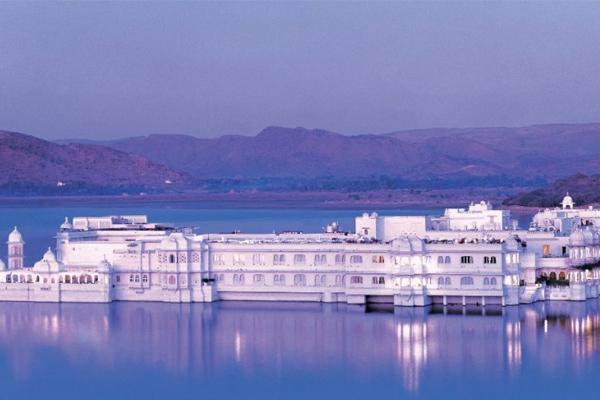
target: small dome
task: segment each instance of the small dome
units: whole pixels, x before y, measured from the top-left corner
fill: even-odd
[[[62,263],[58,262],[55,255],[49,247],[47,251],[44,255],[42,259],[34,264],[33,270],[37,272],[58,272],[64,269]]]
[[[98,271],[101,272],[110,272],[111,268],[111,264],[105,259],[103,259],[98,265]]]
[[[568,208],[573,209],[575,203],[574,202],[572,198],[569,194],[568,191],[566,195],[563,199],[561,203],[564,210]]]
[[[22,236],[19,231],[18,231],[16,226],[15,226],[13,231],[9,234],[7,243],[24,243]]]
[[[69,222],[68,217],[65,217],[65,220],[63,224],[61,224],[60,229],[61,231],[65,230],[69,230],[72,229],[72,224]]]
[[[575,230],[569,237],[569,244],[572,246],[584,246],[585,244],[585,237],[583,233],[579,230]]]

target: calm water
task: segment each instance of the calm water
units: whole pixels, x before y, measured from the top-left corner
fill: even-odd
[[[183,399],[196,398],[219,399],[430,399],[505,398],[519,399],[594,396],[600,376],[600,300],[579,303],[541,303],[530,306],[498,308],[404,308],[350,306],[339,304],[227,302],[208,304],[117,303],[108,305],[0,303],[0,398],[19,399]],[[0,228],[9,233],[12,225],[18,224],[27,242],[26,254],[35,261],[47,246],[54,246],[51,237],[65,216],[147,213],[151,220],[198,227],[200,231],[230,231],[261,232],[288,229],[318,231],[333,219],[352,230],[353,218],[363,210],[221,210],[215,207],[198,208],[194,205],[147,204],[135,207],[112,205],[80,207],[47,206],[3,208],[0,212]],[[439,214],[441,210],[390,210],[384,214]]]

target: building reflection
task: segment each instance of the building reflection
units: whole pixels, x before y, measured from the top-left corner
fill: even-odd
[[[517,372],[522,368],[524,355],[539,368],[552,371],[569,362],[575,367],[582,367],[599,354],[600,310],[597,300],[581,303],[552,302],[516,307],[453,307],[397,308],[382,306],[365,307],[335,304],[223,302],[214,304],[173,304],[117,303],[109,305],[0,303],[0,352],[9,362],[15,378],[27,379],[38,353],[44,349],[56,349],[74,366],[102,365],[109,368],[123,361],[175,375],[209,377],[237,370],[246,375],[266,374],[276,377],[290,370],[299,370],[317,374],[343,369],[361,377],[392,376],[392,382],[411,392],[418,392],[427,376],[442,371],[464,374],[491,374],[504,370]]]

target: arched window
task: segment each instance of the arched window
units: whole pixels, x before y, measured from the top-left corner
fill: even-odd
[[[341,277],[340,275],[336,275],[335,281],[335,285],[337,286],[341,286]]]
[[[490,259],[490,263],[492,264],[496,264],[497,262],[497,258],[494,256],[493,255]]]
[[[383,277],[379,277],[379,279],[378,283],[381,284],[385,284],[385,278]]]
[[[134,282],[134,276],[132,273],[129,278],[129,282],[132,283]]]
[[[73,284],[77,284],[78,283],[78,279],[77,276],[72,276],[72,282]]]
[[[445,263],[447,264],[451,263],[451,258],[448,256],[446,256],[444,262]]]
[[[461,264],[469,264],[473,263],[473,257],[471,256],[461,256]]]
[[[474,281],[472,277],[462,277],[460,281],[460,284],[463,285],[474,285]]]
[[[353,264],[361,264],[363,263],[363,259],[362,256],[358,255],[352,255],[350,258],[350,263]]]
[[[285,255],[281,254],[279,259],[280,265],[284,265],[285,263]]]
[[[451,279],[450,277],[446,277],[444,283],[446,285],[451,285]]]
[[[562,270],[559,274],[559,280],[565,280],[565,276],[566,277],[564,272]]]
[[[318,254],[314,256],[314,265],[319,265],[321,264],[321,260],[320,255],[319,256]]]
[[[294,285],[297,286],[306,286],[306,276],[303,274],[297,274],[295,275],[294,276]]]
[[[438,285],[444,285],[444,279],[443,277],[439,277],[438,280]]]
[[[273,278],[274,285],[277,286],[279,285],[279,275],[275,274]]]
[[[320,277],[319,275],[315,275],[314,280],[315,287],[316,286],[320,286]]]
[[[497,279],[494,277],[492,277],[490,281],[491,286],[496,286],[497,284]]]
[[[253,284],[258,286],[263,285],[264,285],[264,275],[262,274],[254,274],[253,277]]]
[[[306,263],[306,256],[303,254],[295,254],[294,257],[294,265],[305,265]]]
[[[485,277],[483,281],[484,286],[488,286],[490,283],[489,278],[487,277]]]
[[[362,284],[363,282],[363,277],[361,276],[352,276],[350,282],[352,284]]]
[[[175,285],[176,283],[176,279],[174,275],[170,275],[172,276],[169,276],[169,281],[167,282],[171,285]]]
[[[273,255],[273,265],[279,265],[279,256],[280,255],[277,254]]]
[[[551,272],[549,278],[551,280],[556,280],[557,276],[555,272]]]
[[[327,280],[326,275],[322,275],[321,278],[321,285],[324,286],[326,285]]]
[[[443,256],[438,256],[437,262],[439,263],[437,264],[442,264],[444,263],[444,259]]]
[[[490,263],[490,257],[488,256],[484,256],[484,263],[486,264]]]
[[[135,283],[139,283],[140,281],[140,277],[139,275],[135,275]]]
[[[9,273],[6,277],[6,283],[11,283],[11,276]]]
[[[169,263],[175,263],[175,255],[171,254],[170,256],[169,254]]]
[[[143,276],[142,274],[142,282],[144,283],[148,283],[149,280],[148,275],[144,274]]]
[[[245,276],[244,274],[240,274],[239,280],[239,284],[243,286],[245,283]]]
[[[384,263],[384,256],[382,255],[377,255],[372,257],[372,262],[375,263]]]
[[[377,284],[378,282],[378,278],[376,277],[372,277],[372,284]]]
[[[65,275],[65,283],[69,284],[70,282],[71,284],[70,278],[71,277],[67,275],[66,277]]]
[[[280,286],[285,286],[285,275],[281,274],[279,277],[279,282]]]
[[[327,259],[326,255],[321,255],[321,265],[326,265],[327,263]]]

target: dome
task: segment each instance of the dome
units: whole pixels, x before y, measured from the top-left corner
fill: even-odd
[[[13,231],[9,234],[7,243],[24,243],[22,236],[19,231],[18,231],[16,226],[15,226]]]
[[[584,235],[581,231],[577,230],[576,229],[569,237],[569,242],[570,246],[584,246],[585,244],[585,239]]]
[[[563,207],[563,209],[567,209],[568,208],[573,209],[575,203],[574,202],[572,198],[569,194],[568,191],[566,195],[563,199],[561,203]]]
[[[68,221],[68,217],[65,217],[65,220],[63,224],[61,224],[60,228],[61,232],[63,230],[68,230],[72,229],[72,224]]]
[[[111,270],[111,264],[105,259],[103,259],[98,265],[98,271],[101,272],[110,272]]]
[[[37,272],[60,272],[63,268],[63,264],[58,261],[57,260],[54,254],[49,247],[47,251],[44,255],[42,259],[34,264],[33,270]]]

